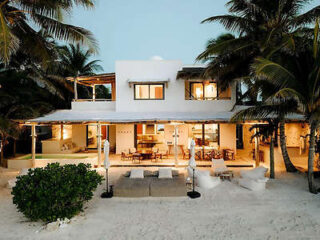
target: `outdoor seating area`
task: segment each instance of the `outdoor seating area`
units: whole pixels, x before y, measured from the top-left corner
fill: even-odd
[[[173,197],[186,196],[187,191],[184,174],[174,170],[168,169],[159,169],[159,171],[149,171],[141,169],[133,169],[129,171],[121,176],[114,186],[114,197],[133,197],[137,198],[140,197]],[[161,170],[169,171],[169,175],[161,178]]]
[[[168,151],[162,151],[158,149],[160,148],[152,148],[152,150],[143,150],[137,151],[137,149],[135,148],[130,148],[128,151],[128,153],[124,151],[121,152],[121,160],[124,161],[132,161],[132,163],[141,163],[142,160],[151,160],[151,162],[157,162],[161,161],[169,156]]]
[[[132,163],[140,163],[144,160],[151,160],[151,162],[160,162],[165,159],[169,159],[170,157],[174,157],[174,154],[169,150],[152,147],[154,148],[138,150],[135,148],[130,148],[126,151],[121,151],[121,161],[132,161]],[[225,149],[224,148],[222,152],[216,148],[206,147],[195,147],[195,159],[198,161],[211,161],[211,159],[221,159],[222,157],[227,160],[235,160],[235,154],[233,150],[229,149]],[[180,149],[181,151],[180,158],[186,160],[190,159],[190,150],[181,146]]]

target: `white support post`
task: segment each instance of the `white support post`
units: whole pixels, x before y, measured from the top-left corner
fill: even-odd
[[[36,126],[34,123],[31,127],[31,131],[32,143],[32,152],[31,150],[32,158],[32,168],[36,167],[35,166],[36,152],[36,136],[37,138],[36,131]]]
[[[175,163],[176,168],[178,165],[178,136],[179,138],[178,133],[178,126],[176,125],[174,125],[174,147]]]
[[[101,166],[101,123],[98,123],[98,132],[97,136],[98,152],[98,168],[102,167]]]
[[[77,84],[77,78],[74,78],[74,100],[77,100],[78,99]]]
[[[95,83],[92,87],[92,100],[95,101],[96,97],[96,90],[95,92],[96,88],[95,90]]]

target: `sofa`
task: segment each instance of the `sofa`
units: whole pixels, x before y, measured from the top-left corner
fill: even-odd
[[[250,190],[255,191],[260,191],[265,189],[266,188],[266,184],[269,179],[265,177],[265,175],[268,170],[268,168],[262,167],[257,167],[257,168],[250,170],[244,170],[240,171],[240,174],[239,185]]]
[[[173,174],[173,179],[159,179],[156,173],[152,174],[145,175],[145,177],[141,179],[133,179],[128,176],[128,173],[121,176],[114,186],[114,197],[130,197],[134,198],[145,197],[174,197],[185,196],[187,195],[187,191],[184,174]]]

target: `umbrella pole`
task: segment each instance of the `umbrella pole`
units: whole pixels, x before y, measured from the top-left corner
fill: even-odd
[[[193,185],[193,192],[195,192],[194,187],[195,183],[194,185],[194,175],[195,169],[193,167],[193,183],[192,181]]]
[[[106,169],[106,191],[101,194],[101,198],[111,198],[113,197],[113,193],[112,189],[111,191],[109,191],[108,174],[108,169]]]
[[[108,194],[109,190],[108,177],[108,169],[106,169],[106,191]]]
[[[194,176],[195,170],[193,167],[193,181],[192,183],[193,187],[192,191],[188,192],[187,194],[190,198],[195,199],[195,198],[199,198],[201,195],[199,192],[195,191],[195,185]]]

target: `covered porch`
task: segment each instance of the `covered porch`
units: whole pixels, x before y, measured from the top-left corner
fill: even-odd
[[[189,145],[192,138],[196,143],[196,159],[198,166],[209,167],[213,158],[223,158],[229,167],[253,167],[264,161],[268,156],[267,146],[261,154],[259,149],[262,143],[259,138],[251,138],[252,134],[249,130],[254,122],[247,122],[240,124],[229,123],[230,119],[234,112],[203,112],[199,113],[181,112],[113,112],[97,110],[88,111],[68,110],[60,110],[43,117],[23,123],[31,127],[31,133],[32,143],[30,159],[30,167],[37,165],[41,158],[43,164],[45,159],[52,161],[60,161],[56,154],[62,154],[60,159],[64,160],[66,154],[68,159],[74,158],[75,163],[82,161],[79,155],[89,153],[96,157],[89,158],[92,166],[101,167],[104,159],[103,152],[104,141],[109,140],[111,153],[110,157],[112,166],[117,167],[140,166],[170,166],[183,167],[187,165],[189,158]],[[309,131],[304,125],[296,121],[288,124],[288,143],[294,147],[301,148],[301,135]],[[41,141],[42,151],[36,151],[37,139],[37,128],[44,125],[52,127],[53,134],[52,139]],[[54,154],[54,160],[50,159]]]

